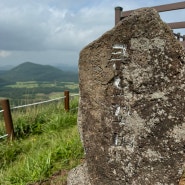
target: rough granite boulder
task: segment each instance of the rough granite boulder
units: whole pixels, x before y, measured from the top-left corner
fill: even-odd
[[[75,175],[76,181],[71,175],[68,179],[68,184],[73,185],[138,185],[177,185],[183,172],[185,157],[185,51],[182,45],[175,38],[170,28],[161,20],[159,15],[154,9],[148,8],[144,8],[136,11],[122,21],[115,27],[87,46],[81,51],[79,64],[80,94],[79,128],[85,151],[86,165],[77,168],[79,174],[85,170],[86,178],[82,178],[81,182]]]

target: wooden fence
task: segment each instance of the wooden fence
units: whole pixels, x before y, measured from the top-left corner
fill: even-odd
[[[152,7],[150,7],[155,9],[159,12],[163,12],[175,10],[185,9],[185,1],[181,1],[183,2],[179,2],[170,4],[161,5]],[[115,7],[115,25],[121,20],[130,15],[134,10],[125,11],[124,12],[122,7]],[[178,29],[185,28],[185,21],[181,22],[176,22],[168,23],[168,25],[169,25],[171,29]],[[175,35],[178,40],[181,41],[182,44],[185,48],[185,36],[178,35],[178,36]]]
[[[9,138],[7,139],[9,140],[13,140],[15,135],[14,130],[14,128],[12,118],[10,104],[8,99],[1,99],[0,102],[2,108],[1,112],[3,113],[4,121],[5,125],[6,135],[0,137],[0,138],[5,137]],[[63,97],[59,99],[64,99],[64,110],[68,112],[70,109],[70,95],[69,91],[64,91],[64,97]],[[34,105],[36,105],[48,102],[55,100],[58,100],[59,98],[55,99],[47,101],[46,101],[30,104],[25,105],[21,106],[13,107],[15,108],[19,108],[26,107]]]

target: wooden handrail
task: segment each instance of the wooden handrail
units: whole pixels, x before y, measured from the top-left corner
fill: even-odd
[[[174,3],[161,5],[157,6],[150,7],[150,8],[154,8],[155,9],[159,12],[163,12],[175,10],[185,9],[185,1],[181,1],[183,2],[178,2]],[[121,7],[115,7],[115,25],[121,20],[130,15],[132,12],[136,10],[137,9],[127,11],[123,11],[123,8]],[[185,21],[181,22],[177,22],[167,23],[171,29],[180,29],[185,28]],[[182,44],[185,48],[185,36],[179,36],[181,37],[177,40],[180,40],[180,38],[183,38],[183,41],[181,41]]]
[[[171,28],[172,29],[178,29],[185,28],[185,21],[183,22],[178,22],[168,23],[168,24]]]
[[[150,8],[154,8],[155,9],[159,12],[171,11],[174,10],[185,9],[185,1],[181,2],[179,2],[175,3],[162,5],[150,7]],[[129,14],[135,10],[131,10],[129,11],[125,11],[121,13],[120,21],[122,18],[129,16],[127,15],[131,15]]]
[[[12,118],[11,110],[9,100],[7,99],[0,99],[0,105],[2,108],[3,115],[5,124],[6,131],[6,135],[5,135],[1,137],[0,135],[0,138],[4,138],[4,136],[6,137],[7,135],[8,139],[9,140],[13,140],[15,138],[14,127],[13,123]],[[69,112],[70,108],[70,93],[67,89],[65,92],[64,90],[64,108],[66,112]],[[15,107],[17,108],[21,108],[22,107],[20,106]],[[35,104],[28,104],[30,106]],[[44,101],[44,103],[45,103],[49,101]],[[21,106],[24,107],[28,107],[24,105],[25,106]],[[35,105],[38,105],[36,102]],[[56,100],[55,98],[54,100]]]

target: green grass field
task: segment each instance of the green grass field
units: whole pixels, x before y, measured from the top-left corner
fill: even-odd
[[[79,91],[79,88],[78,83],[72,82],[41,82],[33,81],[29,81],[27,82],[17,82],[14,84],[4,86],[3,89],[10,91],[8,92],[19,90],[20,94],[22,94],[24,95],[29,93],[32,92],[32,94],[35,92],[39,93],[39,91],[42,92],[43,95],[44,93],[44,89],[47,95],[49,90],[49,93],[57,92],[61,91],[68,90],[75,92],[75,93]],[[0,92],[0,97],[2,96],[2,92]],[[20,92],[23,90],[24,90],[24,92]]]
[[[5,87],[16,88],[29,88],[29,89],[41,87],[43,88],[56,87],[61,87],[61,88],[65,87],[69,89],[78,89],[78,84],[74,82],[42,82],[32,81],[29,81],[25,82],[17,82],[14,84],[5,86]]]
[[[13,84],[0,87],[1,89],[0,94],[0,98],[8,98],[10,101],[12,106],[18,105],[31,103],[39,101],[47,100],[63,96],[63,92],[66,90],[70,90],[70,93],[75,93],[75,94],[79,92],[79,88],[78,83],[74,82],[60,82],[56,81],[52,82],[42,82],[32,81],[29,81],[25,82],[17,82]]]
[[[36,107],[23,108],[12,112],[12,116],[15,130],[16,138],[14,141],[8,143],[6,139],[0,139],[0,184],[5,185],[26,185],[41,181],[52,176],[52,174],[56,174],[58,171],[65,172],[56,179],[55,178],[56,184],[65,184],[68,171],[79,164],[83,158],[83,151],[77,127],[77,110],[75,109],[69,112],[64,112],[63,103],[59,102],[52,102],[54,103],[40,105]],[[4,134],[4,124],[1,115],[0,118],[0,135]],[[75,98],[70,105],[72,109],[78,107],[78,98]]]

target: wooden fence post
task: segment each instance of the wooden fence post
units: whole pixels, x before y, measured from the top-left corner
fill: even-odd
[[[115,7],[115,25],[120,21],[121,17],[121,13],[123,9],[122,7]]]
[[[64,91],[64,97],[65,95],[64,102],[64,109],[68,112],[70,108],[69,103],[69,91]]]
[[[9,101],[8,99],[2,99],[0,102],[1,102],[1,106],[2,106],[3,113],[5,124],[6,132],[8,135],[8,140],[13,140],[14,138],[14,129],[12,119],[11,112],[10,108]]]

